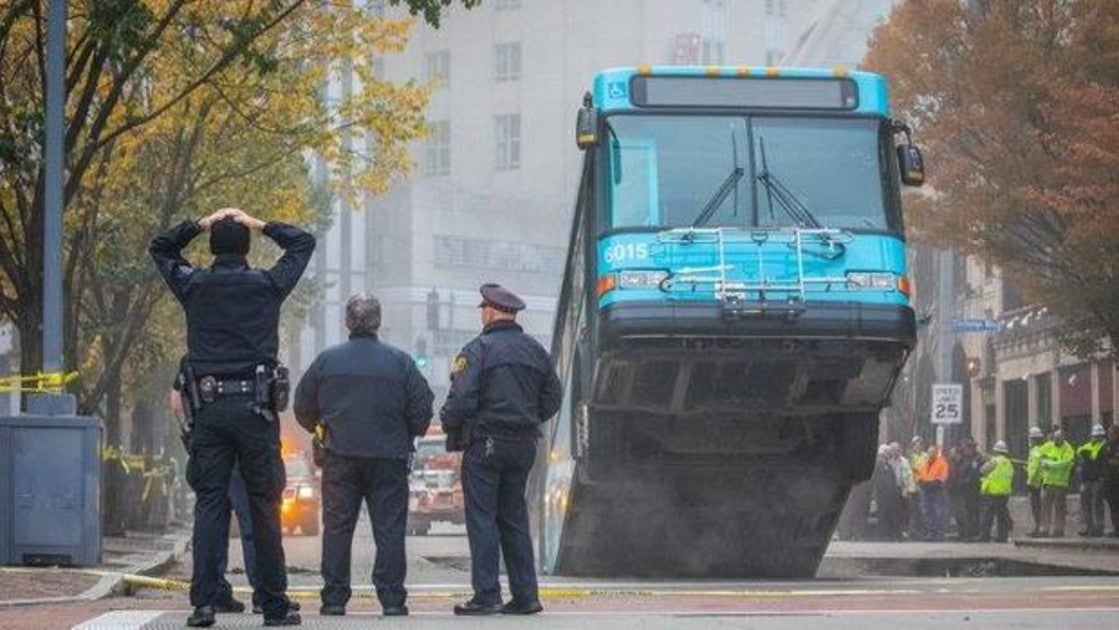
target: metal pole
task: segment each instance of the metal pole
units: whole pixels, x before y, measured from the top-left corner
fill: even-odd
[[[63,141],[65,89],[64,72],[67,6],[66,0],[50,0],[48,10],[46,64],[45,168],[44,197],[45,204],[43,248],[43,371],[47,373],[61,372],[63,368],[62,281],[62,236],[64,146]]]
[[[939,276],[937,298],[937,311],[939,322],[939,332],[937,342],[936,373],[937,383],[951,383],[953,374],[952,364],[954,337],[951,330],[951,320],[953,316],[954,286],[954,268],[953,253],[951,249],[944,249],[939,252]],[[951,438],[957,429],[948,429],[947,431],[937,430],[938,443],[943,445],[945,432]]]

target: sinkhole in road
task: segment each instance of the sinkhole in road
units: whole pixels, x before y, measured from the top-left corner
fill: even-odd
[[[972,557],[874,558],[825,557],[817,573],[817,578],[894,577],[1029,577],[1054,576],[1104,576],[1119,575],[1119,572],[1074,565],[1037,561],[1029,561],[1004,558],[976,556]]]

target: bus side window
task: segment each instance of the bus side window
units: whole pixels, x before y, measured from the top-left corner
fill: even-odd
[[[612,214],[614,227],[641,226],[656,226],[661,224],[656,146],[653,141],[628,138],[620,141],[617,147],[619,155],[618,159],[611,160],[611,180],[613,187],[612,195],[613,203]]]

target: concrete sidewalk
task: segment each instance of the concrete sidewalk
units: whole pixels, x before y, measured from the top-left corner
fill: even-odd
[[[125,575],[159,575],[186,551],[190,537],[190,530],[186,528],[175,528],[166,533],[126,532],[124,536],[103,538],[102,562],[98,566],[79,568],[49,567],[0,567],[0,607],[69,603],[95,600],[123,590]]]

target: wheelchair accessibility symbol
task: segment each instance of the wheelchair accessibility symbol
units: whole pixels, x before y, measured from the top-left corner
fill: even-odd
[[[608,84],[608,96],[612,99],[623,99],[627,97],[627,87],[625,82],[612,82]]]

